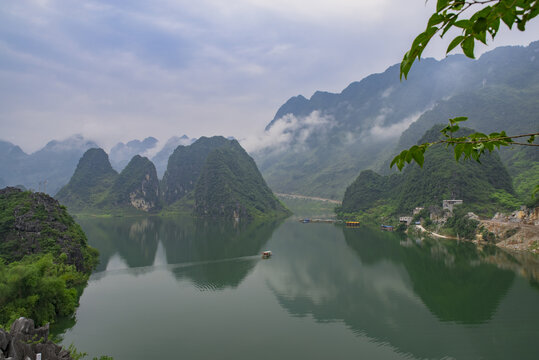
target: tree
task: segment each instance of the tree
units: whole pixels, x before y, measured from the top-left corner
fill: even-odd
[[[461,29],[461,34],[454,37],[447,48],[446,55],[459,45],[467,57],[474,58],[474,49],[476,41],[487,44],[487,34],[494,39],[502,22],[511,30],[515,24],[519,31],[524,31],[527,22],[539,15],[539,0],[437,0],[436,9],[428,21],[426,30],[418,35],[413,42],[411,48],[404,56],[400,66],[400,77],[407,78],[408,73],[416,59],[419,61],[422,53],[434,35],[439,34],[442,39],[451,29]],[[424,160],[424,153],[431,145],[443,143],[454,148],[456,162],[461,158],[479,161],[480,157],[486,151],[490,152],[503,146],[517,145],[539,147],[534,142],[539,133],[508,135],[504,131],[494,132],[490,134],[476,133],[461,137],[452,136],[459,128],[459,123],[467,120],[467,117],[457,117],[449,120],[448,125],[441,131],[444,135],[445,139],[435,142],[420,144],[404,150],[392,160],[390,167],[396,166],[400,170],[408,163],[414,161],[422,167]],[[468,18],[467,14],[470,9],[475,10]],[[538,184],[533,193],[539,192]],[[525,138],[526,142],[518,141]]]

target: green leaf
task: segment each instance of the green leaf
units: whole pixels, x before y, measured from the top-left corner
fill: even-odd
[[[442,15],[435,13],[430,18],[427,25],[427,28],[432,27],[443,22],[445,18]]]
[[[413,158],[420,167],[422,167],[424,162],[424,151],[422,148],[418,147],[412,151],[412,156]]]
[[[446,53],[447,54],[461,43],[465,38],[465,37],[461,35],[456,37],[455,37],[451,42],[448,47]]]
[[[470,58],[475,58],[474,55],[474,49],[475,41],[473,37],[468,37],[462,42],[461,47],[465,55]]]
[[[455,155],[455,160],[458,162],[464,150],[464,148],[465,144],[457,144],[454,149]]]
[[[455,21],[454,26],[464,29],[469,29],[471,28],[471,24],[470,20],[465,19],[463,20]]]
[[[462,117],[457,117],[449,120],[453,122],[451,123],[456,123],[466,121],[469,119],[466,117],[464,117],[460,116]]]
[[[437,1],[436,12],[439,12],[448,6],[449,2],[449,0],[439,0]]]
[[[511,10],[504,12],[504,13],[502,17],[502,21],[511,29],[513,24],[515,21],[516,17],[515,13]]]
[[[473,32],[477,34],[478,33],[485,32],[487,29],[487,19],[484,17],[479,17],[475,22],[472,27]]]

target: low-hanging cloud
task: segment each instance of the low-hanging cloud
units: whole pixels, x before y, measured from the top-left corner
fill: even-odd
[[[335,125],[335,119],[331,116],[323,115],[318,111],[314,111],[307,116],[301,117],[297,117],[292,114],[287,114],[275,121],[269,129],[265,131],[246,138],[240,141],[242,146],[249,152],[267,151],[274,152],[280,152],[286,150],[290,150],[291,146],[295,150],[304,149],[308,138],[315,132],[321,132],[326,131]]]
[[[428,109],[416,112],[404,118],[400,121],[396,123],[387,126],[383,126],[383,124],[376,124],[368,130],[368,138],[376,140],[386,140],[398,137],[413,123],[419,119],[419,117]]]

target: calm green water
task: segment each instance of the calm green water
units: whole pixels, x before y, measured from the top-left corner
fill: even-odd
[[[478,250],[473,244],[401,238],[397,235],[367,228],[349,229],[329,224],[303,224],[290,220],[280,223],[235,226],[231,223],[194,222],[190,219],[137,218],[80,220],[91,244],[101,251],[101,263],[84,291],[74,325],[63,333],[63,344],[74,343],[78,349],[93,356],[110,354],[116,359],[496,359],[539,359],[539,313],[538,258],[511,254],[489,248]],[[267,248],[275,255],[263,261],[258,254]]]

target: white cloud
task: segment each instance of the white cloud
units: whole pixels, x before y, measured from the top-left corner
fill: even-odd
[[[291,114],[287,114],[275,121],[269,129],[265,131],[240,140],[241,145],[249,152],[267,151],[278,152],[293,150],[302,150],[306,142],[313,132],[321,132],[326,131],[335,125],[335,121],[332,117],[321,115],[319,111],[313,111],[310,115],[303,117],[297,117]]]
[[[419,118],[426,110],[419,112],[415,113],[405,118],[398,122],[388,126],[384,126],[380,124],[375,124],[372,128],[368,130],[369,136],[377,140],[387,140],[387,139],[399,137],[402,133],[405,130],[413,123],[419,119]]]

